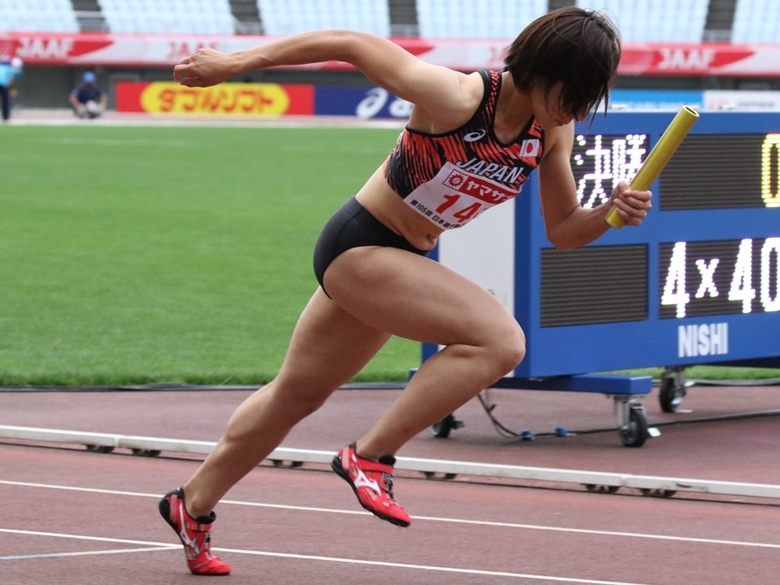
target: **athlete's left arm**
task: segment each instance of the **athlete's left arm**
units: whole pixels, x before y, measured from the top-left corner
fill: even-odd
[[[592,209],[585,209],[580,206],[577,196],[577,189],[570,163],[574,137],[574,122],[567,125],[545,131],[545,152],[538,168],[542,210],[544,217],[546,234],[550,242],[558,249],[568,249],[584,245],[593,241],[605,233],[610,227],[606,220],[607,213],[614,207],[627,226],[639,226],[651,207],[651,191],[632,191],[626,182],[621,182],[613,191],[608,201]]]

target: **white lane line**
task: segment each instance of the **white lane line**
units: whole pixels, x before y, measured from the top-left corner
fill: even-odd
[[[0,561],[21,560],[26,560],[50,558],[56,558],[82,556],[119,554],[160,551],[175,550],[173,546],[159,546],[161,547],[124,549],[119,549],[95,551],[56,553],[47,553],[24,555],[4,556],[0,556]]]
[[[413,516],[414,521],[424,521],[503,528],[544,531],[626,538],[636,538],[678,542],[774,549],[780,549],[780,544],[677,536],[600,530],[549,526],[504,522],[423,516]],[[63,486],[37,483],[0,480],[0,484],[25,487],[62,490],[160,499],[161,495],[157,494],[90,488]],[[363,511],[265,503],[249,502],[233,500],[222,500],[220,504],[309,512],[355,515],[370,515],[370,513]]]
[[[309,560],[384,567],[409,569],[450,573],[497,577],[505,577],[532,580],[590,585],[648,585],[640,583],[551,576],[500,571],[496,571],[437,566],[431,565],[423,565],[354,559],[321,556],[246,550],[238,549],[215,548],[211,550],[236,554],[242,554],[301,560]]]
[[[13,529],[0,528],[0,533],[9,533],[32,536],[42,536],[58,538],[65,538],[75,540],[84,540],[98,542],[139,545],[153,547],[165,547],[173,550],[178,549],[180,545],[175,545],[168,543],[164,543],[153,541],[145,541],[107,537],[85,536],[68,533],[61,533]]]
[[[242,549],[220,548],[214,547],[215,552],[301,560],[394,568],[495,577],[505,577],[530,580],[589,585],[648,585],[643,583],[613,581],[519,573],[504,571],[495,571],[430,565],[423,565],[325,556],[250,550]],[[66,538],[104,542],[122,542],[134,544],[142,541],[115,539],[33,531],[5,529],[0,528],[0,532]],[[136,549],[109,551],[104,551],[104,554],[123,552],[147,552],[151,550],[173,550],[177,547],[163,543],[155,543],[145,542],[149,545],[157,548],[144,550]],[[63,553],[62,555],[44,555],[46,556],[69,556]],[[80,554],[101,554],[96,552]],[[6,558],[25,558],[23,556]]]

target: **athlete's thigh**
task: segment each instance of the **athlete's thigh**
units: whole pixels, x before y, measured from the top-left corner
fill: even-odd
[[[328,392],[353,378],[370,360],[389,339],[389,334],[362,322],[345,311],[323,293],[319,287],[302,313],[294,330],[289,347],[277,379],[286,385],[315,393]]]
[[[394,248],[384,247],[361,247],[348,250],[335,259],[325,273],[324,284],[332,298],[348,312],[364,323],[376,329],[406,338],[446,345],[456,343],[480,345],[501,335],[523,335],[514,318],[495,297],[482,287],[452,270],[425,257]]]

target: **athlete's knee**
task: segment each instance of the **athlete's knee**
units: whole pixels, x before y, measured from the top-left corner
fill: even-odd
[[[277,406],[277,411],[288,417],[298,420],[302,420],[320,409],[335,389],[320,387],[315,383],[301,385],[286,383],[279,383],[274,386],[270,398]]]
[[[287,402],[293,412],[294,412],[300,421],[318,410],[324,405],[325,399],[303,396]]]
[[[452,356],[458,359],[474,360],[476,366],[486,379],[492,382],[504,376],[513,370],[524,359],[526,350],[525,336],[519,325],[515,324],[500,324],[487,331],[480,340],[476,342],[452,345],[448,348]]]
[[[506,375],[519,365],[525,357],[526,351],[526,339],[522,329],[518,324],[514,323],[493,334],[490,344],[490,354],[500,377]]]

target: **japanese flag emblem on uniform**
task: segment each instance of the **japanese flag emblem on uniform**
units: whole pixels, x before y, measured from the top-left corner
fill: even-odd
[[[534,157],[538,156],[540,145],[540,140],[535,138],[533,139],[528,139],[524,140],[521,144],[521,150],[520,155],[524,157]]]

